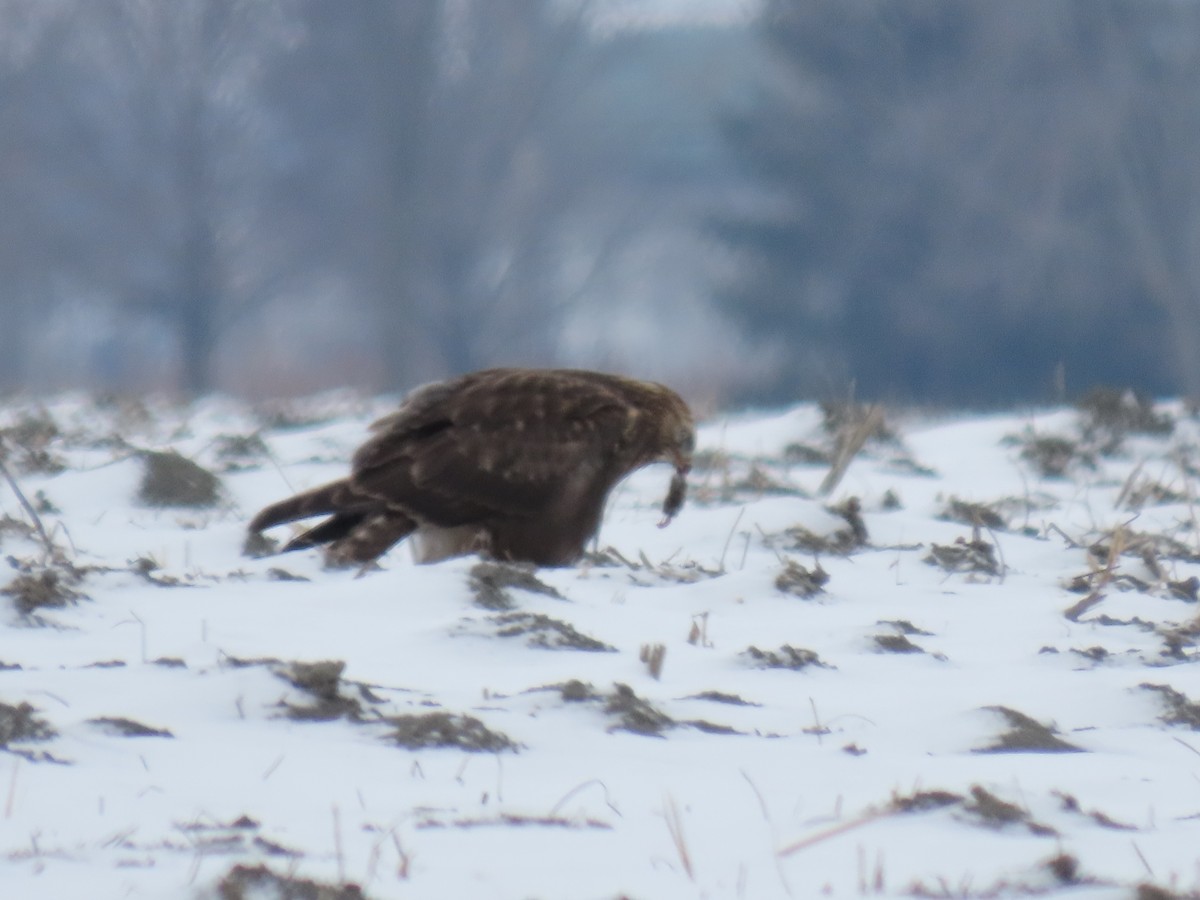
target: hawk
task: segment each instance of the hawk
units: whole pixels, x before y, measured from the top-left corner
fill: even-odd
[[[283,551],[326,545],[330,564],[352,565],[372,562],[404,538],[416,534],[416,559],[426,562],[474,552],[500,560],[558,566],[574,563],[598,530],[608,493],[624,476],[650,463],[665,462],[675,467],[659,527],[667,525],[683,505],[695,441],[694,419],[686,403],[667,386],[585,370],[508,368],[481,371],[421,387],[407,397],[398,410],[371,425],[374,435],[355,452],[349,476],[264,508],[248,525],[253,534],[273,526],[321,515],[329,517],[289,542]]]

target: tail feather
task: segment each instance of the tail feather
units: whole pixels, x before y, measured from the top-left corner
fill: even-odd
[[[249,524],[247,529],[256,533],[273,526],[319,515],[339,513],[364,513],[376,504],[372,500],[356,492],[348,480],[342,479],[316,488],[268,506],[259,512]]]
[[[417,522],[398,510],[389,508],[381,501],[356,491],[346,478],[319,487],[271,505],[259,512],[247,527],[253,533],[278,525],[316,516],[330,516],[317,525],[293,538],[283,548],[283,552],[310,548],[324,544],[329,544],[327,559],[333,565],[350,565],[367,563],[381,555],[417,528]]]
[[[281,552],[287,552],[309,548],[343,539],[361,525],[367,515],[366,513],[339,513],[291,539],[283,548]]]
[[[327,563],[335,566],[364,564],[374,560],[386,552],[395,544],[416,530],[417,522],[393,509],[364,516],[341,538],[330,544],[326,554]],[[319,530],[325,526],[319,526],[314,531]]]

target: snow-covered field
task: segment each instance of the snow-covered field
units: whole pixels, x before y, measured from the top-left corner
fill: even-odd
[[[688,503],[669,529],[655,528],[670,471],[646,468],[614,492],[594,556],[583,566],[532,573],[463,559],[418,568],[401,546],[375,571],[324,570],[317,553],[244,557],[244,523],[262,504],[338,476],[385,401],[332,395],[265,410],[214,399],[184,408],[71,398],[0,406],[7,468],[46,534],[6,480],[0,490],[0,790],[0,898],[358,897],[385,898],[636,898],[866,896],[1140,898],[1195,896],[1200,883],[1200,678],[1196,602],[1200,556],[1194,493],[1200,483],[1200,423],[1175,404],[1151,411],[1110,397],[1094,407],[982,416],[888,416],[894,438],[870,440],[828,499],[817,495],[834,441],[815,406],[706,421]],[[156,451],[175,450],[220,476],[220,498],[213,508],[158,506],[141,494]]]

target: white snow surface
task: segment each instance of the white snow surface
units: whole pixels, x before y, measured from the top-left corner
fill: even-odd
[[[245,522],[264,504],[345,474],[350,455],[391,401],[333,394],[266,410],[216,398],[185,407],[71,397],[0,405],[10,472],[64,558],[83,571],[77,602],[19,613],[14,596],[0,596],[0,704],[30,704],[54,736],[11,739],[0,753],[0,898],[213,898],[234,866],[265,866],[281,878],[360,886],[367,898],[667,898],[877,896],[1123,898],[1150,884],[1182,895],[1200,888],[1200,734],[1169,719],[1160,684],[1200,702],[1200,653],[1182,628],[1196,619],[1186,580],[1200,574],[1194,495],[1200,424],[1175,403],[1158,407],[1177,421],[1171,435],[1130,434],[1071,464],[1064,477],[1044,477],[1021,450],[1035,437],[1082,439],[1082,414],[1072,409],[889,418],[896,441],[870,441],[829,498],[816,494],[829,464],[799,460],[789,446],[831,447],[816,407],[718,417],[703,424],[688,503],[669,528],[656,528],[670,470],[654,466],[630,476],[611,496],[592,562],[533,573],[562,596],[508,587],[515,612],[544,615],[608,646],[608,652],[538,646],[535,633],[511,634],[470,588],[474,557],[417,567],[401,545],[370,572],[325,569],[317,551],[253,558],[242,555]],[[221,475],[224,499],[215,509],[149,508],[137,500],[143,450],[176,450]],[[389,718],[434,712],[472,716],[517,747],[500,751],[398,747]],[[0,588],[48,556],[11,484],[0,481]],[[344,661],[337,695],[358,712],[317,722],[288,715],[317,701],[282,675],[292,662]],[[797,549],[795,525],[826,537],[849,526],[838,505],[859,500],[868,543],[842,552]],[[1013,726],[1000,706],[1029,717],[1081,752],[1020,747],[988,753]],[[674,722],[656,735],[632,732],[611,705],[623,685]],[[998,572],[948,570],[926,561],[935,545],[961,549],[971,541],[994,548]],[[775,585],[788,564],[829,574],[823,592],[804,599]],[[985,528],[943,518],[951,500],[993,504],[1005,521]],[[65,468],[44,472],[22,456],[32,421],[56,425],[43,448]],[[823,665],[765,669],[748,648],[779,653],[784,645],[814,652]],[[1086,596],[1067,587],[1084,574],[1100,589],[1092,605],[1072,619],[1063,613]],[[269,452],[229,457],[227,438],[258,434]],[[128,720],[170,734],[131,736],[96,719]],[[666,648],[658,678],[640,656],[653,644]],[[1086,548],[1124,540],[1131,552],[1108,559]],[[1146,534],[1175,540],[1141,553]],[[273,887],[246,896],[293,896]],[[894,652],[904,631],[913,652]]]

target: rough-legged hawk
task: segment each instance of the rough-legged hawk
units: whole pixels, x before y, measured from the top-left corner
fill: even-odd
[[[694,421],[685,401],[665,386],[618,376],[579,370],[492,369],[421,387],[408,396],[398,411],[372,424],[373,435],[354,455],[350,476],[262,509],[249,525],[250,532],[318,515],[330,517],[292,540],[284,551],[327,544],[331,563],[367,563],[415,531],[418,559],[426,562],[474,551],[501,560],[560,566],[577,560],[599,526],[608,492],[627,474],[650,463],[667,462],[675,468],[660,524],[665,526],[683,505],[694,445]]]

